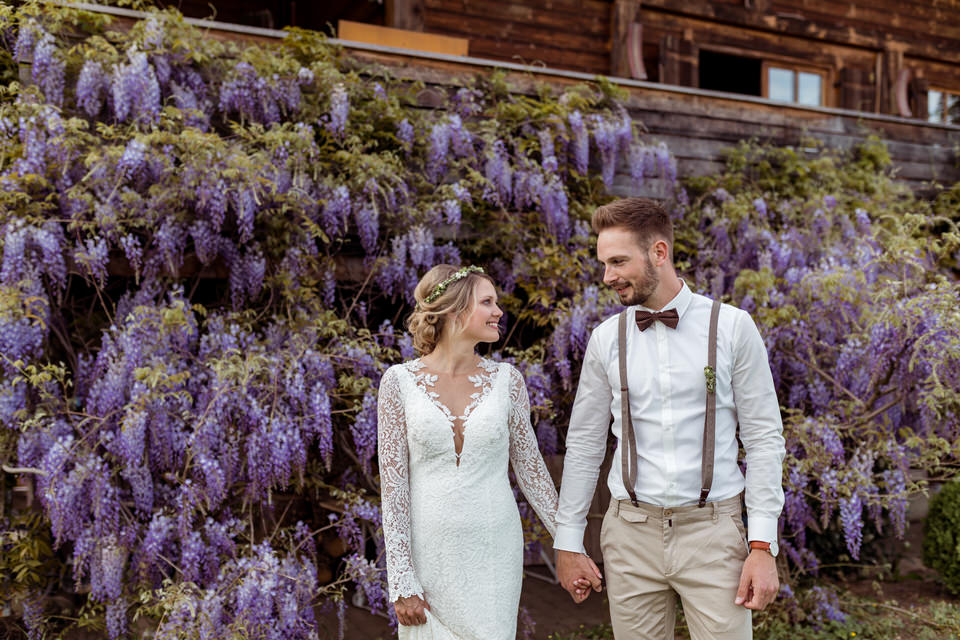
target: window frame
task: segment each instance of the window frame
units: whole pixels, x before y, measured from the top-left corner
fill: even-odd
[[[830,71],[821,68],[773,59],[762,59],[762,94],[765,99],[770,99],[769,72],[770,67],[788,70],[794,72],[794,101],[777,101],[778,103],[794,105],[804,107],[825,107],[830,106],[828,98],[828,89],[830,77]],[[808,105],[800,103],[796,98],[799,94],[799,73],[806,73],[819,76],[821,81],[820,101],[818,105]]]
[[[960,89],[951,89],[935,85],[927,87],[927,112],[924,119],[927,122],[939,124],[960,124],[960,113],[956,117],[956,121],[952,122],[946,119],[946,96],[950,95],[954,96],[957,101],[960,102]],[[941,119],[937,120],[929,120],[929,101],[931,92],[937,92],[941,94],[943,102],[940,113]]]

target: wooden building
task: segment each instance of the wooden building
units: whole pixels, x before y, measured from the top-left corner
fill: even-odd
[[[345,20],[467,40],[469,56],[749,95],[804,104],[943,121],[960,122],[960,0],[476,0],[329,0],[322,3],[221,0],[211,3],[187,0],[176,3],[186,15],[203,18],[214,14],[219,21],[278,28],[292,24],[330,32]]]
[[[629,110],[646,128],[653,142],[665,141],[678,158],[681,175],[700,175],[719,169],[723,149],[749,137],[781,145],[796,145],[809,136],[829,146],[850,147],[872,133],[886,141],[902,180],[921,190],[936,182],[960,181],[960,0],[328,0],[320,3],[250,0],[182,0],[176,4],[186,16],[271,29],[292,25],[321,30],[336,35],[352,54],[375,59],[401,75],[440,85],[456,84],[464,73],[498,67],[510,69],[521,84],[534,75],[539,81],[565,83],[607,74],[630,91]]]

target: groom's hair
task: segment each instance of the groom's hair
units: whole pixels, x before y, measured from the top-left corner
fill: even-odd
[[[632,197],[613,201],[596,209],[592,216],[592,228],[598,235],[602,230],[614,227],[620,227],[633,231],[643,249],[647,249],[658,239],[666,240],[672,257],[674,237],[672,221],[666,210],[657,202],[648,198]]]

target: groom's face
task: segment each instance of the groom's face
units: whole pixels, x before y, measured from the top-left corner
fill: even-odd
[[[603,282],[614,289],[618,295],[622,305],[643,305],[656,290],[659,284],[659,276],[652,263],[649,252],[642,247],[637,237],[632,231],[618,226],[602,230],[598,235],[597,248],[598,259],[604,266]]]

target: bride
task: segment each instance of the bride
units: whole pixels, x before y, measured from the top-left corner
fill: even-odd
[[[416,308],[407,323],[420,358],[390,367],[381,379],[378,403],[378,445],[389,592],[399,620],[399,640],[514,640],[522,581],[523,543],[520,515],[508,478],[508,460],[512,464],[517,483],[552,536],[556,530],[557,493],[540,454],[530,420],[529,398],[522,376],[513,366],[477,356],[474,349],[479,342],[497,342],[501,312],[493,280],[479,268],[437,265],[422,278],[415,290]],[[592,580],[580,579],[578,599],[585,598]]]

